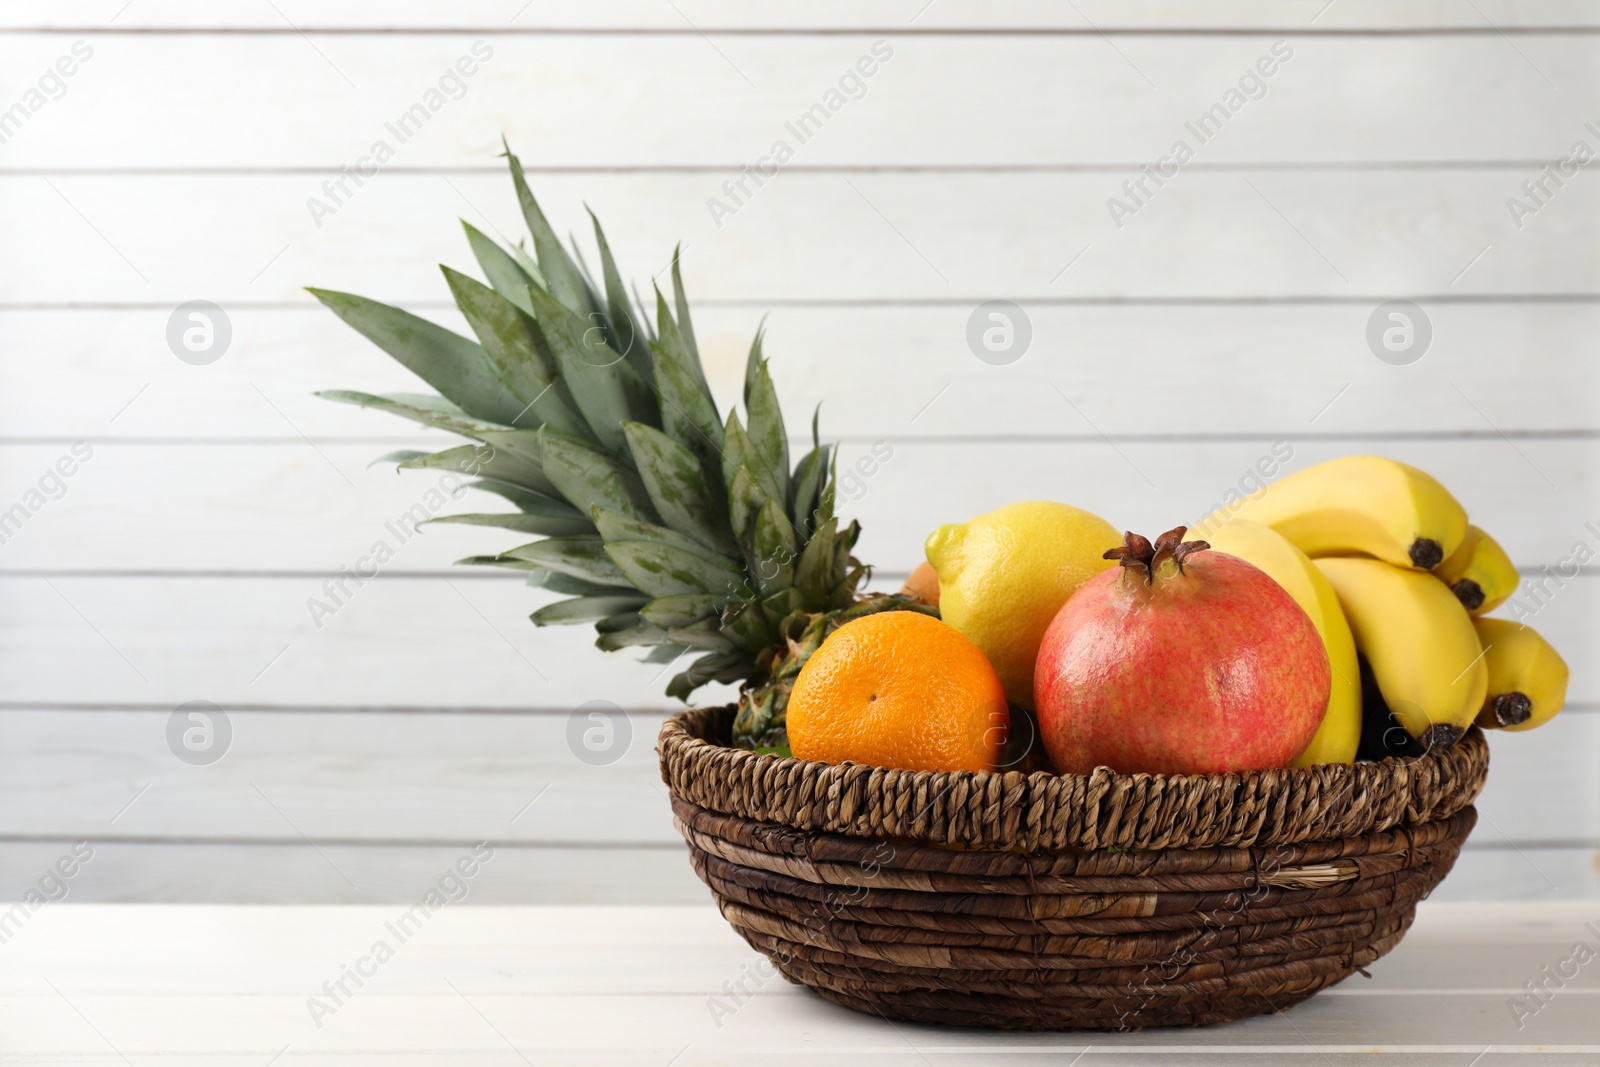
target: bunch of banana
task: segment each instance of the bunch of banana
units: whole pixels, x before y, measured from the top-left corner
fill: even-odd
[[[1497,619],[1474,619],[1474,626],[1483,647],[1488,677],[1488,695],[1475,721],[1482,727],[1503,729],[1515,732],[1530,730],[1549,721],[1564,705],[1568,680],[1568,667],[1556,650],[1532,628],[1511,620]]]
[[[1470,617],[1448,587],[1428,572],[1398,567],[1374,558],[1317,558],[1314,563],[1335,590],[1361,654],[1366,658],[1389,710],[1411,736],[1426,749],[1450,746],[1465,733],[1483,706],[1489,684],[1483,651]]]
[[[1502,547],[1476,525],[1469,525],[1459,546],[1434,569],[1434,573],[1453,591],[1466,609],[1475,616],[1494,610],[1515,592],[1520,582],[1516,568]]]
[[[1568,669],[1557,652],[1531,628],[1517,622],[1476,617],[1504,603],[1517,590],[1519,575],[1505,552],[1485,531],[1468,524],[1464,509],[1439,482],[1416,468],[1378,456],[1350,456],[1318,465],[1284,478],[1213,514],[1197,526],[1215,549],[1242,557],[1268,573],[1294,597],[1322,634],[1335,680],[1322,727],[1296,765],[1418,754],[1455,743],[1475,721],[1481,727],[1523,731],[1542,724],[1558,713],[1565,699]]]
[[[1382,457],[1361,455],[1338,458],[1295,473],[1266,486],[1202,523],[1202,534],[1209,538],[1211,523],[1240,517],[1272,527],[1310,556],[1366,555],[1400,566],[1427,569],[1438,565],[1459,547],[1468,530],[1465,510],[1441,484],[1419,469]]]

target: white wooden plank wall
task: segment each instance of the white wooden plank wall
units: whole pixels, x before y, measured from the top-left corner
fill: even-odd
[[[1599,179],[1585,166],[1530,200],[1522,187],[1581,142],[1600,152],[1600,14],[1580,2],[979,3],[973,0],[736,4],[728,0],[404,3],[24,0],[0,8],[0,511],[42,486],[50,497],[0,547],[0,897],[17,898],[76,840],[96,849],[69,887],[74,900],[376,901],[411,898],[473,840],[504,845],[474,901],[702,901],[671,827],[650,748],[667,705],[660,670],[591,651],[584,631],[534,631],[525,618],[542,600],[513,578],[450,569],[452,559],[514,542],[492,530],[438,528],[398,546],[395,560],[319,627],[305,604],[435,483],[366,465],[379,452],[441,440],[404,423],[312,399],[313,388],[407,389],[417,383],[304,296],[306,283],[363,292],[457,323],[434,264],[471,265],[456,219],[510,235],[521,232],[496,145],[508,136],[558,226],[583,231],[585,201],[601,215],[624,267],[643,285],[679,243],[715,388],[731,401],[750,334],[765,313],[780,391],[797,424],[816,402],[846,464],[886,441],[892,457],[844,492],[882,584],[897,585],[932,526],[1030,496],[1070,500],[1138,530],[1200,517],[1280,440],[1294,468],[1354,450],[1382,451],[1436,472],[1536,578],[1582,543],[1600,551]],[[1573,707],[1545,731],[1497,739],[1482,823],[1441,898],[1478,899],[1600,895],[1600,571],[1588,567],[1547,590],[1537,620],[1573,664]],[[306,206],[475,45],[478,69],[390,162],[316,221]],[[964,340],[973,308],[989,298],[1016,301],[1031,320],[1031,348],[1009,366],[980,362]],[[1380,362],[1365,341],[1369,316],[1388,299],[1416,300],[1432,325],[1432,346],[1408,366]],[[180,363],[164,339],[173,308],[201,298],[226,310],[233,340],[217,363]],[[169,715],[191,699],[226,708],[233,736],[220,762],[192,767],[168,748]],[[632,740],[602,767],[579,761],[567,742],[571,713],[591,699],[627,707]],[[785,129],[881,41],[876,72],[805,144]],[[1117,226],[1106,202],[1184,138],[1195,157]],[[717,220],[706,202],[783,138],[796,151],[782,172]],[[1203,145],[1186,128],[1276,48],[1275,70]],[[59,484],[44,475],[81,440],[90,451]],[[1514,219],[1512,196],[1539,210]]]

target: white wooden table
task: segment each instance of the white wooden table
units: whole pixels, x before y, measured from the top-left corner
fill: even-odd
[[[1354,1064],[1600,1064],[1600,959],[1563,966],[1579,942],[1600,953],[1600,901],[1534,904],[1425,904],[1403,946],[1370,970],[1288,1012],[1202,1030],[1161,1030],[1135,1034],[1009,1034],[898,1024],[840,1009],[772,974],[710,907],[443,907],[401,942],[389,928],[404,910],[393,906],[47,905],[0,946],[0,1063],[287,1065],[340,1064],[717,1064],[992,1063],[1276,1065],[1335,1067]],[[339,982],[347,967],[370,972],[334,999],[322,986]],[[1523,987],[1544,981],[1552,991],[1540,1008]],[[1519,996],[1530,1011],[1520,1030],[1508,1003]],[[393,948],[392,957],[364,960],[381,939]],[[312,996],[328,1008],[313,1019]]]

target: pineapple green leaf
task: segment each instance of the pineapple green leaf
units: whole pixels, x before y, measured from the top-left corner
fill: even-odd
[[[591,514],[601,535],[607,542],[644,541],[668,545],[700,557],[710,564],[721,567],[737,569],[736,561],[662,525],[639,520],[617,511],[596,507]]]
[[[603,597],[610,596],[629,596],[638,595],[636,590],[626,585],[605,585],[582,579],[566,574],[541,568],[531,568],[526,575],[526,581],[529,586],[566,596]]]
[[[753,533],[753,571],[760,594],[764,597],[780,592],[792,585],[795,575],[796,558],[798,554],[794,532],[784,508],[777,500],[769,498],[758,511]]]
[[[834,611],[847,609],[856,601],[856,590],[869,575],[870,568],[857,564],[849,568],[845,576],[833,589],[830,606]]]
[[[481,445],[477,450],[482,458],[479,466],[465,468],[471,473],[495,476],[495,463],[515,463],[538,468],[545,484],[532,487],[553,497],[557,494],[555,487],[543,470],[542,430],[509,429],[490,431],[481,435]]]
[[[676,327],[685,357],[684,364],[703,389],[709,392],[691,319],[687,296],[680,269],[680,258],[681,246],[674,246],[671,271],[677,315]]]
[[[620,458],[577,438],[546,429],[541,432],[543,469],[563,497],[582,513],[589,515],[596,506],[616,510],[638,519],[652,521],[659,518],[637,473]]]
[[[584,517],[557,496],[548,495],[512,483],[488,477],[467,483],[468,487],[492,493],[505,499],[523,511],[538,514],[571,514],[578,517]]]
[[[611,347],[623,354],[627,361],[648,385],[653,375],[647,337],[633,316],[629,298],[598,218],[589,212],[600,254]]]
[[[585,317],[596,310],[589,287],[575,263],[554,232],[529,189],[518,157],[507,146],[505,150],[520,208],[533,240],[540,270],[546,282],[549,296],[577,314]]]
[[[401,470],[434,469],[481,476],[551,496],[557,491],[538,463],[523,455],[507,450],[499,450],[478,444],[460,446],[408,460],[399,464]]]
[[[555,602],[532,613],[530,618],[538,626],[584,624],[596,622],[606,618],[635,611],[646,602],[646,598],[639,596],[584,596]]]
[[[548,289],[542,276],[537,273],[530,275],[512,254],[464,220],[460,220],[475,258],[488,281],[495,291],[530,315],[533,310],[525,292],[530,285]]]
[[[512,257],[527,275],[533,280],[535,287],[548,292],[550,291],[549,283],[534,258],[528,252],[524,245],[523,240],[519,238],[517,242],[509,247],[509,251]]]
[[[758,326],[747,354],[742,396],[747,408],[751,402],[752,390],[759,368],[764,362],[763,347],[765,315]]]
[[[668,527],[724,555],[737,556],[738,548],[728,533],[722,495],[709,492],[700,460],[695,454],[662,432],[639,423],[627,422],[623,425],[632,458],[656,511]]]
[[[600,635],[595,642],[596,647],[604,651],[614,651],[629,647],[654,646],[670,640],[666,632],[643,622],[639,615],[635,612],[616,615],[596,622],[596,628]]]
[[[744,429],[736,410],[729,410],[723,430],[722,459],[722,473],[732,501],[735,477],[739,469],[750,467],[754,457],[754,449]],[[748,469],[747,475],[757,480],[768,496],[772,495],[761,481],[757,469]]]
[[[605,542],[605,551],[629,583],[654,598],[683,594],[707,593],[723,601],[749,595],[749,590],[744,571],[730,561],[713,562],[699,552],[686,549],[680,545],[659,541],[629,540]]]
[[[837,479],[837,465],[838,451],[836,447],[830,451],[827,476],[824,480],[815,514],[815,522],[819,527],[824,523],[832,520],[835,516],[834,508]]]
[[[834,606],[843,606],[849,602],[851,592],[865,574],[859,574],[852,577],[852,568],[857,563],[850,554],[860,529],[859,524],[853,520],[850,525],[840,532],[834,544],[834,556],[831,574],[833,584],[829,596]],[[841,583],[848,583],[849,588],[843,593],[839,592]]]
[[[796,566],[795,585],[809,604],[823,604],[829,599],[835,580],[833,574],[834,555],[837,527],[836,519],[829,519],[820,523],[800,555]]]
[[[685,647],[668,643],[656,646],[640,662],[656,665],[666,665],[674,662],[691,650]]]
[[[597,584],[611,586],[626,586],[630,583],[606,553],[603,539],[598,536],[569,536],[548,538],[509,550],[494,558],[526,563]]]
[[[803,611],[805,604],[799,590],[792,586],[760,601],[760,613],[774,634],[781,632],[784,621],[794,613]]]
[[[723,468],[731,494],[733,472],[740,467],[746,468],[766,497],[786,501],[788,493],[779,491],[782,484],[739,419],[737,412],[730,411],[724,428],[723,445]],[[788,479],[785,472],[784,483]]]
[[[724,428],[711,393],[660,343],[650,346],[655,368],[654,382],[658,393],[662,428],[667,435],[691,450],[700,458],[703,467],[714,480],[723,468]]]
[[[566,389],[557,378],[554,362],[533,319],[503,295],[467,276],[444,266],[443,271],[458,308],[467,319],[507,390],[524,404],[515,424],[526,429],[546,424],[558,430],[578,436],[591,436],[586,423],[571,406]],[[533,290],[525,286],[524,295]]]
[[[505,390],[493,364],[480,345],[406,311],[356,295],[313,288],[307,290],[343,320],[413,372],[472,417],[510,425],[524,405]]]
[[[506,568],[524,571],[537,571],[542,569],[542,565],[535,562],[522,560],[502,555],[500,556],[471,556],[456,560],[454,565],[463,566],[488,566]]]
[[[727,605],[721,620],[721,629],[733,642],[735,646],[754,654],[775,644],[776,636],[767,613],[762,604],[745,601]]]
[[[623,356],[604,343],[604,330],[569,311],[550,296],[531,289],[528,293],[535,307],[538,327],[555,359],[559,374],[596,440],[609,449],[622,455],[626,448],[620,424],[624,420],[638,421],[654,426],[659,424],[656,403],[649,387]]]
[[[747,654],[735,651],[723,653],[707,653],[692,663],[688,669],[673,678],[667,689],[667,696],[686,701],[695,689],[711,682],[732,682],[744,680],[752,674],[754,666]]]
[[[687,626],[672,628],[667,631],[667,639],[676,644],[701,649],[720,652],[733,651],[736,646],[728,636],[722,633],[715,619],[705,619]]]
[[[663,629],[670,629],[686,627],[702,620],[715,617],[718,610],[718,598],[703,593],[673,595],[654,599],[638,610],[646,621]]]
[[[792,497],[790,511],[797,539],[802,541],[810,536],[827,468],[828,446],[817,445],[801,460],[791,484]]]
[[[592,523],[580,517],[566,518],[519,512],[504,513],[468,513],[438,517],[426,521],[421,525],[430,525],[438,523],[504,528],[527,534],[553,536],[593,534],[595,529]]]
[[[747,467],[741,466],[734,471],[729,497],[729,507],[730,525],[735,537],[744,543],[762,506],[771,499],[759,485]]]
[[[484,479],[467,483],[469,488],[476,488],[495,493],[510,501],[522,512],[544,518],[576,521],[592,526],[588,518],[564,500],[560,498],[491,479]]]
[[[688,365],[688,355],[679,330],[659,286],[655,286],[657,331],[658,337],[657,344],[664,353],[686,369]]]
[[[454,404],[442,398],[425,394],[398,394],[380,395],[348,390],[325,390],[313,394],[319,397],[341,403],[373,408],[403,417],[424,425],[469,437],[478,437],[483,433],[497,429],[504,429],[505,425],[471,417]]]
[[[384,463],[392,463],[397,465],[397,472],[399,466],[409,461],[429,456],[428,452],[411,449],[402,449],[387,453],[374,459],[367,464],[368,468]]]
[[[761,359],[753,368],[753,375],[746,383],[747,398],[748,438],[755,452],[758,478],[774,499],[785,502],[789,500],[789,459],[786,430],[767,362]],[[752,350],[759,351],[759,335]]]
[[[639,293],[636,282],[631,282],[630,287],[634,303],[632,312],[637,324],[643,328],[645,340],[652,344],[657,341],[656,331],[648,315],[647,306]]]

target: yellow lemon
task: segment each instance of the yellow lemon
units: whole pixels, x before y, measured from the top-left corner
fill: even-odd
[[[1036,501],[1009,505],[964,523],[942,525],[927,538],[924,553],[938,575],[941,617],[981,649],[998,672],[1009,701],[1033,708],[1033,671],[1043,634],[1062,605],[1086,580],[1115,564],[1102,553],[1123,543],[1120,532],[1092,513],[1061,503]]]

